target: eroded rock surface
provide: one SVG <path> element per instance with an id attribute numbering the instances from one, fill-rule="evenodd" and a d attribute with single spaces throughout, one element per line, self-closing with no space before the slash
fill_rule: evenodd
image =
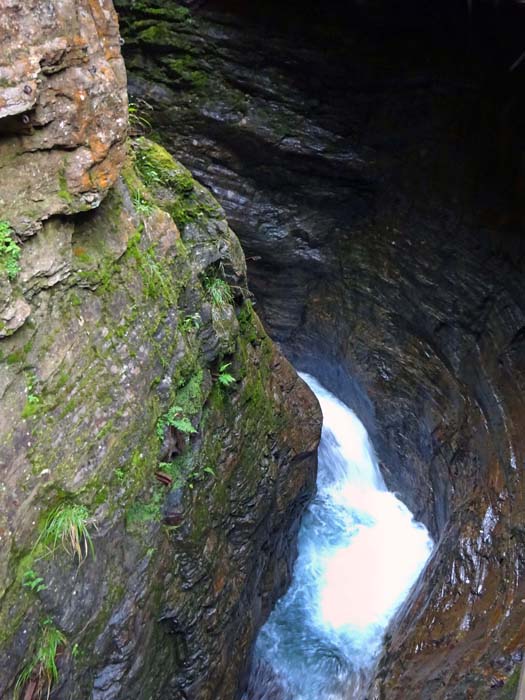
<path id="1" fill-rule="evenodd" d="M 299 11 L 296 4 L 278 8 L 274 4 L 202 3 L 200 11 L 171 11 L 163 0 L 148 0 L 138 6 L 119 0 L 133 95 L 150 103 L 153 126 L 222 202 L 248 254 L 250 282 L 266 324 L 298 366 L 315 374 L 356 409 L 372 434 L 387 481 L 430 528 L 438 546 L 425 575 L 389 635 L 373 695 L 388 700 L 431 700 L 512 697 L 525 641 L 523 623 L 525 566 L 523 466 L 524 462 L 525 289 L 523 283 L 523 97 L 518 73 L 508 69 L 520 52 L 520 8 L 510 9 L 514 34 L 493 32 L 502 17 L 487 3 L 470 18 L 447 14 L 448 4 L 425 4 L 425 18 L 414 11 L 406 24 L 401 13 L 393 26 L 380 15 L 371 23 L 348 24 L 315 2 Z"/>
<path id="2" fill-rule="evenodd" d="M 57 659 L 59 675 L 51 698 L 192 698 L 200 700 L 235 697 L 257 630 L 290 580 L 299 517 L 314 490 L 321 415 L 316 400 L 264 333 L 247 296 L 243 253 L 217 202 L 160 148 L 143 140 L 136 144 L 121 180 L 97 210 L 61 221 L 51 220 L 23 246 L 21 285 L 25 283 L 24 271 L 41 261 L 41 276 L 31 274 L 32 321 L 1 342 L 0 385 L 0 535 L 0 694 L 8 699 L 52 627 L 64 635 Z M 59 511 L 80 507 L 93 544 L 81 566 L 74 552 L 41 534 Z M 233 379 L 223 384 L 224 364 Z"/>
<path id="3" fill-rule="evenodd" d="M 45 2 L 0 1 L 0 442 L 0 697 L 10 699 L 73 698 L 91 700 L 172 698 L 230 700 L 245 674 L 255 633 L 290 580 L 300 517 L 314 490 L 321 415 L 316 400 L 265 333 L 250 303 L 243 252 L 217 201 L 161 148 L 143 139 L 127 144 L 126 82 L 115 13 L 109 0 L 60 0 Z"/>
<path id="4" fill-rule="evenodd" d="M 21 235 L 33 234 L 44 220 L 55 214 L 68 214 L 96 207 L 116 180 L 124 158 L 127 127 L 126 75 L 121 54 L 117 18 L 111 0 L 53 0 L 44 3 L 37 0 L 1 0 L 0 5 L 0 33 L 2 50 L 0 56 L 0 214 Z"/>

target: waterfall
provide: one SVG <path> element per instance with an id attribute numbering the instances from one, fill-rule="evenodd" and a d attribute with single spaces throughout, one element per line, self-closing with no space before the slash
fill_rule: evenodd
<path id="1" fill-rule="evenodd" d="M 290 589 L 278 603 L 259 635 L 256 645 L 254 668 L 246 700 L 345 700 L 362 698 L 368 675 L 380 649 L 385 628 L 398 607 L 403 602 L 430 554 L 433 544 L 425 527 L 415 522 L 409 510 L 386 488 L 365 428 L 353 412 L 309 375 L 303 374 L 303 378 L 317 396 L 323 413 L 323 429 L 319 452 L 318 491 L 303 520 L 299 537 L 299 552 Z"/>

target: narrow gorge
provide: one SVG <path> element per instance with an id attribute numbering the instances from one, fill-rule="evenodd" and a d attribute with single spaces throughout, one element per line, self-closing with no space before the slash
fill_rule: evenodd
<path id="1" fill-rule="evenodd" d="M 297 687 L 308 684 L 311 700 L 515 700 L 525 644 L 525 5 L 517 0 L 398 0 L 288 0 L 184 0 L 0 0 L 0 660 L 0 697 L 9 700 L 303 700 L 304 695 L 278 684 L 279 664 L 269 663 L 277 618 L 296 593 L 317 590 L 303 549 L 313 522 L 327 548 L 351 526 L 380 522 L 395 498 L 421 548 L 401 603 L 392 607 L 361 674 L 353 674 L 364 651 L 342 630 L 340 678 L 327 653 L 325 679 L 316 679 L 305 642 L 298 645 Z M 364 517 L 348 495 L 349 520 L 314 515 L 325 496 L 327 455 L 361 439 L 354 418 L 371 439 L 369 482 L 394 493 Z M 368 560 L 353 559 L 335 577 L 325 613 L 343 615 Z M 340 434 L 326 416 L 340 401 L 346 406 Z M 298 373 L 303 373 L 321 399 L 325 427 L 317 464 L 322 418 L 319 402 Z M 391 594 L 396 576 L 377 572 Z"/>

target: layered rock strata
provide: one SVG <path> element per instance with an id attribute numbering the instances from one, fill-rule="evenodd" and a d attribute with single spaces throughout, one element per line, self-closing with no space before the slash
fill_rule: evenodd
<path id="1" fill-rule="evenodd" d="M 242 250 L 217 201 L 159 146 L 142 138 L 126 144 L 127 119 L 124 75 L 115 15 L 110 1 L 21 3 L 0 1 L 3 59 L 0 89 L 0 537 L 0 695 L 4 698 L 125 698 L 233 698 L 246 670 L 255 633 L 290 580 L 300 517 L 314 490 L 321 413 L 314 398 L 264 332 L 250 302 Z"/>
<path id="2" fill-rule="evenodd" d="M 523 222 L 522 99 L 518 72 L 508 70 L 522 49 L 516 39 L 520 8 L 477 8 L 471 17 L 440 11 L 386 19 L 378 4 L 373 23 L 345 22 L 339 5 L 331 13 L 313 5 L 303 12 L 266 3 L 261 11 L 234 3 L 204 3 L 199 11 L 175 10 L 160 0 L 131 5 L 119 0 L 134 99 L 141 100 L 153 126 L 222 202 L 248 254 L 250 282 L 266 325 L 297 365 L 313 373 L 355 408 L 373 436 L 387 481 L 429 527 L 438 545 L 428 568 L 389 635 L 372 697 L 414 699 L 512 697 L 525 641 L 522 623 L 524 574 L 523 501 L 525 328 Z M 505 11 L 513 20 L 502 25 Z"/>

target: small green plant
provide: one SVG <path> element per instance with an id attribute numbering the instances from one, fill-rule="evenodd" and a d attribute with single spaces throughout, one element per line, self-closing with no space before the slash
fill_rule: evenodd
<path id="1" fill-rule="evenodd" d="M 137 213 L 142 216 L 147 216 L 151 214 L 154 209 L 154 205 L 144 197 L 138 189 L 132 194 L 132 199 L 134 207 Z"/>
<path id="2" fill-rule="evenodd" d="M 21 252 L 20 247 L 15 240 L 13 236 L 13 232 L 8 222 L 4 220 L 0 220 L 0 269 L 5 272 L 10 280 L 14 280 L 20 271 L 19 259 Z"/>
<path id="3" fill-rule="evenodd" d="M 116 468 L 114 472 L 116 477 L 120 482 L 124 481 L 126 477 L 126 473 L 124 469 L 120 468 Z"/>
<path id="4" fill-rule="evenodd" d="M 27 391 L 26 402 L 22 411 L 22 418 L 28 418 L 36 414 L 40 406 L 41 400 L 36 391 L 37 378 L 34 372 L 27 373 Z"/>
<path id="5" fill-rule="evenodd" d="M 52 553 L 61 545 L 66 552 L 77 557 L 81 564 L 90 552 L 94 558 L 94 549 L 92 540 L 88 530 L 89 513 L 86 507 L 78 504 L 61 504 L 50 513 L 45 521 L 35 547 L 42 543 L 50 548 Z"/>
<path id="6" fill-rule="evenodd" d="M 80 648 L 78 644 L 79 643 L 75 643 L 72 648 L 71 651 L 71 655 L 73 659 L 77 659 L 80 656 L 81 652 Z"/>
<path id="7" fill-rule="evenodd" d="M 144 100 L 140 100 L 137 102 L 130 101 L 128 105 L 128 118 L 130 135 L 134 136 L 143 135 L 151 131 L 152 127 L 150 121 L 144 116 L 144 112 L 152 110 L 152 106 Z"/>
<path id="8" fill-rule="evenodd" d="M 226 281 L 218 277 L 204 277 L 204 287 L 211 301 L 216 306 L 221 307 L 232 303 L 233 299 L 232 290 Z"/>
<path id="9" fill-rule="evenodd" d="M 229 363 L 224 363 L 219 366 L 219 371 L 217 375 L 217 380 L 221 385 L 225 387 L 229 387 L 233 385 L 236 381 L 235 377 L 227 371 L 232 364 L 228 362 Z"/>
<path id="10" fill-rule="evenodd" d="M 37 593 L 47 589 L 47 586 L 44 582 L 43 577 L 38 576 L 36 572 L 30 569 L 25 571 L 23 576 L 22 583 L 23 586 Z"/>
<path id="11" fill-rule="evenodd" d="M 60 647 L 66 644 L 66 638 L 52 623 L 51 619 L 46 619 L 42 624 L 40 640 L 34 655 L 18 676 L 14 691 L 14 700 L 18 700 L 25 686 L 31 681 L 34 685 L 30 697 L 37 699 L 48 698 L 53 684 L 57 681 L 59 676 L 56 664 L 57 653 Z"/>
<path id="12" fill-rule="evenodd" d="M 208 474 L 216 478 L 216 474 L 212 467 L 208 466 L 190 472 L 187 476 L 187 484 L 190 489 L 193 489 L 195 484 L 203 479 L 203 473 Z"/>
<path id="13" fill-rule="evenodd" d="M 177 466 L 174 462 L 159 462 L 158 469 L 164 472 L 173 478 L 179 473 Z"/>
<path id="14" fill-rule="evenodd" d="M 148 187 L 154 185 L 158 185 L 163 183 L 165 176 L 163 165 L 156 160 L 153 153 L 149 149 L 139 147 L 134 152 L 134 166 L 143 183 Z"/>
<path id="15" fill-rule="evenodd" d="M 179 330 L 186 333 L 199 328 L 201 324 L 201 318 L 198 313 L 194 313 L 183 318 L 179 320 L 178 325 Z"/>
<path id="16" fill-rule="evenodd" d="M 156 431 L 160 440 L 163 440 L 167 427 L 172 427 L 186 434 L 193 434 L 197 432 L 189 419 L 184 415 L 182 407 L 175 405 L 170 408 L 167 413 L 160 417 L 157 423 Z"/>

